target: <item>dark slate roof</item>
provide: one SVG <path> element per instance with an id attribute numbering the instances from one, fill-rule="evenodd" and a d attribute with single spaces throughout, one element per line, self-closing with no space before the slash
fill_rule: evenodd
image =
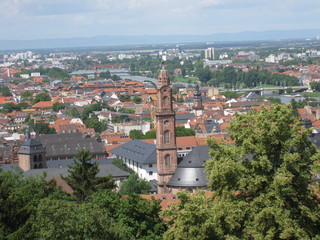
<path id="1" fill-rule="evenodd" d="M 87 137 L 80 133 L 64 133 L 60 134 L 48 134 L 40 136 L 40 140 L 46 147 L 46 153 L 48 158 L 55 156 L 75 156 L 80 150 L 84 149 L 88 150 L 92 154 L 101 154 L 105 153 L 104 144 L 97 141 L 93 138 Z"/>
<path id="2" fill-rule="evenodd" d="M 187 123 L 189 119 L 194 118 L 195 116 L 195 114 L 193 113 L 180 113 L 182 114 L 177 113 L 175 114 L 176 124 L 178 124 Z"/>
<path id="3" fill-rule="evenodd" d="M 209 146 L 207 145 L 198 145 L 187 155 L 186 155 L 180 163 L 178 167 L 179 168 L 203 168 L 204 164 L 204 162 L 208 160 L 209 158 Z"/>
<path id="4" fill-rule="evenodd" d="M 204 103 L 212 102 L 212 99 L 205 96 L 201 96 L 201 99 L 203 103 L 206 102 Z M 193 97 L 188 97 L 190 98 L 186 98 L 185 101 L 188 102 L 193 102 L 194 97 L 193 99 Z"/>
<path id="5" fill-rule="evenodd" d="M 261 100 L 262 98 L 262 97 L 254 92 L 250 92 L 250 94 L 249 92 L 245 98 L 248 100 Z"/>
<path id="6" fill-rule="evenodd" d="M 206 187 L 208 184 L 207 175 L 204 171 L 204 168 L 177 168 L 175 173 L 172 177 L 168 183 L 168 186 L 177 187 Z"/>
<path id="7" fill-rule="evenodd" d="M 39 141 L 38 139 L 30 138 L 28 139 L 22 143 L 19 150 L 19 154 L 26 154 L 37 153 L 41 153 L 45 152 L 44 146 Z"/>
<path id="8" fill-rule="evenodd" d="M 209 119 L 205 121 L 204 124 L 206 131 L 206 133 L 211 133 L 213 128 L 215 127 L 216 131 L 216 132 L 220 132 L 220 125 L 212 120 L 210 119 Z"/>
<path id="9" fill-rule="evenodd" d="M 145 164 L 152 163 L 156 163 L 156 146 L 153 144 L 148 143 L 138 140 L 133 140 L 123 144 L 122 145 L 111 150 L 109 151 L 113 154 L 121 156 L 125 158 L 133 160 L 133 161 Z"/>
<path id="10" fill-rule="evenodd" d="M 320 134 L 316 133 L 312 133 L 310 137 L 309 138 L 313 144 L 315 144 L 318 149 L 320 149 Z"/>
<path id="11" fill-rule="evenodd" d="M 68 166 L 72 166 L 74 164 L 74 160 L 72 159 L 68 159 L 70 160 L 61 160 L 47 161 L 47 168 L 39 169 L 32 169 L 23 173 L 24 177 L 43 175 L 44 171 L 45 173 L 46 171 L 47 179 L 55 178 L 53 177 L 67 176 L 68 174 Z M 124 171 L 113 165 L 111 164 L 112 160 L 108 159 L 104 159 L 102 160 L 92 160 L 92 162 L 99 162 L 99 168 L 100 172 L 96 175 L 99 177 L 111 175 L 114 177 L 128 177 L 130 174 Z M 13 170 L 14 171 L 21 171 L 21 170 L 18 165 L 19 164 L 8 164 L 0 166 L 0 168 L 1 168 L 5 171 Z"/>
<path id="12" fill-rule="evenodd" d="M 209 145 L 199 145 L 194 148 L 180 163 L 174 174 L 168 183 L 168 186 L 179 187 L 206 187 L 208 184 L 207 173 L 204 172 L 204 162 L 209 159 Z"/>

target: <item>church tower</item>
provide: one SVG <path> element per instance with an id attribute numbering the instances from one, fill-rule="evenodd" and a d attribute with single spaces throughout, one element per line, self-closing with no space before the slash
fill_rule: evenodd
<path id="1" fill-rule="evenodd" d="M 177 165 L 177 149 L 176 144 L 175 121 L 175 112 L 173 111 L 172 98 L 172 89 L 170 86 L 170 82 L 168 74 L 163 67 L 158 76 L 157 91 L 157 105 L 155 113 L 156 118 L 157 140 L 156 146 L 157 152 L 157 161 L 158 183 L 158 193 L 166 193 L 171 191 L 167 186 L 167 184 L 175 172 Z"/>
<path id="2" fill-rule="evenodd" d="M 27 171 L 31 169 L 44 168 L 46 168 L 46 151 L 44 147 L 37 139 L 31 138 L 30 130 L 28 128 L 26 131 L 25 142 L 22 143 L 18 152 L 19 167 L 24 171 Z"/>
<path id="3" fill-rule="evenodd" d="M 193 99 L 193 106 L 194 112 L 196 116 L 201 116 L 203 112 L 203 108 L 202 101 L 201 93 L 199 87 L 199 85 L 197 85 L 196 88 Z"/>

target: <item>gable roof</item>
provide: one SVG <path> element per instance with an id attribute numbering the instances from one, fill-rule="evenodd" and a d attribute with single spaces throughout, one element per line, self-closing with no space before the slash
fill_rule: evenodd
<path id="1" fill-rule="evenodd" d="M 125 143 L 118 147 L 110 150 L 111 154 L 115 154 L 125 158 L 130 159 L 136 162 L 145 164 L 150 163 L 155 163 L 157 162 L 156 153 L 156 146 L 153 144 L 138 140 L 135 139 L 126 143 Z"/>

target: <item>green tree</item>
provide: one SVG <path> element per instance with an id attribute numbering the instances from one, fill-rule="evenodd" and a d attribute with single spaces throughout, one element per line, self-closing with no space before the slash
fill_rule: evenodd
<path id="1" fill-rule="evenodd" d="M 81 115 L 77 109 L 78 108 L 71 108 L 71 109 L 68 114 L 69 115 L 74 118 L 80 118 L 81 116 Z"/>
<path id="2" fill-rule="evenodd" d="M 119 96 L 119 100 L 122 102 L 129 102 L 131 98 L 130 97 L 130 96 L 126 94 L 122 94 L 120 95 Z"/>
<path id="3" fill-rule="evenodd" d="M 56 197 L 62 199 L 65 197 L 64 193 L 57 187 L 55 181 L 47 181 L 44 175 L 40 177 L 36 178 L 31 177 L 27 178 L 23 178 L 22 173 L 16 173 L 12 171 L 2 172 L 0 167 L 0 239 L 33 239 L 30 235 L 30 229 L 37 206 L 42 199 L 49 197 L 55 198 Z"/>
<path id="4" fill-rule="evenodd" d="M 267 100 L 268 100 L 273 104 L 281 104 L 281 102 L 280 98 L 272 97 L 268 97 Z"/>
<path id="5" fill-rule="evenodd" d="M 200 68 L 196 70 L 196 74 L 200 81 L 204 83 L 208 82 L 211 79 L 212 75 L 212 74 L 208 66 L 204 68 Z"/>
<path id="6" fill-rule="evenodd" d="M 92 201 L 89 203 L 101 209 L 108 209 L 109 214 L 115 221 L 124 225 L 129 233 L 126 239 L 133 240 L 161 240 L 162 236 L 166 229 L 165 222 L 159 217 L 160 209 L 160 200 L 151 200 L 151 201 L 141 198 L 139 195 L 135 194 L 127 196 L 122 196 L 116 192 L 108 191 L 101 191 L 94 195 Z"/>
<path id="7" fill-rule="evenodd" d="M 234 121 L 230 123 L 229 128 L 234 145 L 219 144 L 213 138 L 208 141 L 211 150 L 210 154 L 212 159 L 206 162 L 206 170 L 209 175 L 209 187 L 213 192 L 213 196 L 207 200 L 201 199 L 199 204 L 205 204 L 207 210 L 199 207 L 192 211 L 195 215 L 191 216 L 191 207 L 198 201 L 197 196 L 182 197 L 181 214 L 177 211 L 171 211 L 168 216 L 174 217 L 171 223 L 173 227 L 167 233 L 165 239 L 187 239 L 193 236 L 201 236 L 195 239 L 320 239 L 320 208 L 319 201 L 314 190 L 311 186 L 313 173 L 319 173 L 319 154 L 316 148 L 309 140 L 310 131 L 302 127 L 300 120 L 293 115 L 290 106 L 271 105 L 270 111 L 264 108 L 259 112 L 251 111 L 244 115 L 237 115 Z"/>
<path id="8" fill-rule="evenodd" d="M 90 155 L 88 150 L 80 150 L 74 162 L 74 165 L 70 166 L 68 171 L 69 175 L 66 177 L 62 177 L 73 190 L 74 194 L 77 198 L 79 202 L 83 202 L 89 198 L 93 193 L 101 189 L 111 189 L 115 188 L 115 184 L 113 179 L 111 176 L 103 177 L 97 177 L 99 170 L 98 162 L 92 163 L 92 156 Z"/>
<path id="9" fill-rule="evenodd" d="M 32 93 L 28 91 L 25 91 L 21 93 L 21 96 L 24 101 L 30 101 L 34 98 L 33 97 Z"/>
<path id="10" fill-rule="evenodd" d="M 129 135 L 132 140 L 135 139 L 143 139 L 144 137 L 144 135 L 141 130 L 139 130 L 133 129 L 135 130 L 131 130 L 129 134 Z"/>
<path id="11" fill-rule="evenodd" d="M 10 113 L 14 111 L 20 111 L 21 109 L 21 107 L 19 105 L 12 102 L 8 103 L 4 103 L 2 106 L 1 112 L 6 113 Z"/>
<path id="12" fill-rule="evenodd" d="M 97 118 L 89 118 L 85 123 L 86 127 L 89 128 L 94 128 L 95 132 L 101 133 L 102 132 L 107 129 L 107 124 L 104 122 L 99 121 Z"/>
<path id="13" fill-rule="evenodd" d="M 22 109 L 26 109 L 30 107 L 30 105 L 26 102 L 20 102 L 18 105 L 18 107 Z"/>
<path id="14" fill-rule="evenodd" d="M 65 109 L 65 105 L 64 104 L 60 102 L 56 102 L 55 104 L 54 102 L 52 109 L 54 110 L 52 111 L 58 112 L 62 109 Z"/>
<path id="15" fill-rule="evenodd" d="M 142 98 L 138 96 L 134 96 L 132 99 L 132 103 L 133 102 L 137 104 L 143 103 L 142 102 Z"/>
<path id="16" fill-rule="evenodd" d="M 146 131 L 144 138 L 145 139 L 155 139 L 156 137 L 156 130 L 151 130 L 147 132 Z"/>
<path id="17" fill-rule="evenodd" d="M 134 114 L 135 112 L 135 110 L 131 108 L 120 108 L 118 111 L 122 113 Z"/>
<path id="18" fill-rule="evenodd" d="M 287 88 L 286 91 L 287 94 L 292 94 L 293 93 L 293 89 L 291 88 Z"/>
<path id="19" fill-rule="evenodd" d="M 33 104 L 35 104 L 41 101 L 51 101 L 51 98 L 49 94 L 45 92 L 37 94 L 33 101 Z"/>
<path id="20" fill-rule="evenodd" d="M 320 82 L 310 82 L 310 86 L 312 90 L 314 90 L 318 92 L 320 91 Z"/>
<path id="21" fill-rule="evenodd" d="M 123 181 L 120 185 L 119 193 L 123 195 L 134 194 L 149 194 L 151 189 L 151 187 L 150 183 L 143 179 L 140 179 L 137 174 L 131 174 L 127 180 Z"/>
<path id="22" fill-rule="evenodd" d="M 47 123 L 37 122 L 39 123 L 32 124 L 31 126 L 35 132 L 39 133 L 40 134 L 56 134 L 56 130 L 53 128 L 48 126 L 50 125 Z"/>
<path id="23" fill-rule="evenodd" d="M 90 114 L 95 111 L 101 111 L 102 109 L 102 107 L 100 103 L 95 103 L 90 105 L 89 105 L 85 107 L 82 113 L 82 120 L 85 121 L 89 118 Z"/>
<path id="24" fill-rule="evenodd" d="M 115 117 L 112 119 L 113 124 L 114 123 L 121 123 L 130 122 L 132 119 L 127 115 L 119 115 Z"/>
<path id="25" fill-rule="evenodd" d="M 117 240 L 128 239 L 128 231 L 123 224 L 114 221 L 108 214 L 108 207 L 101 208 L 93 204 L 83 203 L 79 204 L 74 202 L 58 200 L 45 199 L 40 202 L 37 208 L 35 219 L 32 230 L 34 234 L 35 239 L 48 239 L 57 240 L 64 239 L 68 240 L 79 239 L 88 239 L 97 240 L 104 239 Z"/>
<path id="26" fill-rule="evenodd" d="M 9 87 L 5 86 L 1 86 L 0 89 L 0 94 L 5 97 L 7 97 L 12 96 L 12 95 L 10 91 Z"/>
<path id="27" fill-rule="evenodd" d="M 179 127 L 176 127 L 176 135 L 177 137 L 188 136 L 195 136 L 196 134 L 194 130 L 193 129 L 189 129 L 181 126 L 177 126 Z"/>

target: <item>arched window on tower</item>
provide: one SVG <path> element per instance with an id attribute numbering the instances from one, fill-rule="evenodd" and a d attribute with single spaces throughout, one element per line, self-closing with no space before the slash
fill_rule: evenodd
<path id="1" fill-rule="evenodd" d="M 165 144 L 169 144 L 170 142 L 170 132 L 171 131 L 167 130 L 164 132 L 164 142 Z"/>
<path id="2" fill-rule="evenodd" d="M 34 164 L 34 169 L 37 169 L 38 168 L 37 164 Z"/>
<path id="3" fill-rule="evenodd" d="M 37 156 L 35 155 L 33 158 L 33 162 L 37 162 L 38 160 Z"/>
<path id="4" fill-rule="evenodd" d="M 165 156 L 165 166 L 170 166 L 171 162 L 171 158 L 169 154 L 168 154 L 166 155 Z"/>
<path id="5" fill-rule="evenodd" d="M 42 162 L 42 155 L 39 155 L 38 160 L 40 162 Z"/>
<path id="6" fill-rule="evenodd" d="M 169 104 L 169 98 L 166 96 L 163 97 L 163 102 L 164 106 L 168 106 Z"/>

